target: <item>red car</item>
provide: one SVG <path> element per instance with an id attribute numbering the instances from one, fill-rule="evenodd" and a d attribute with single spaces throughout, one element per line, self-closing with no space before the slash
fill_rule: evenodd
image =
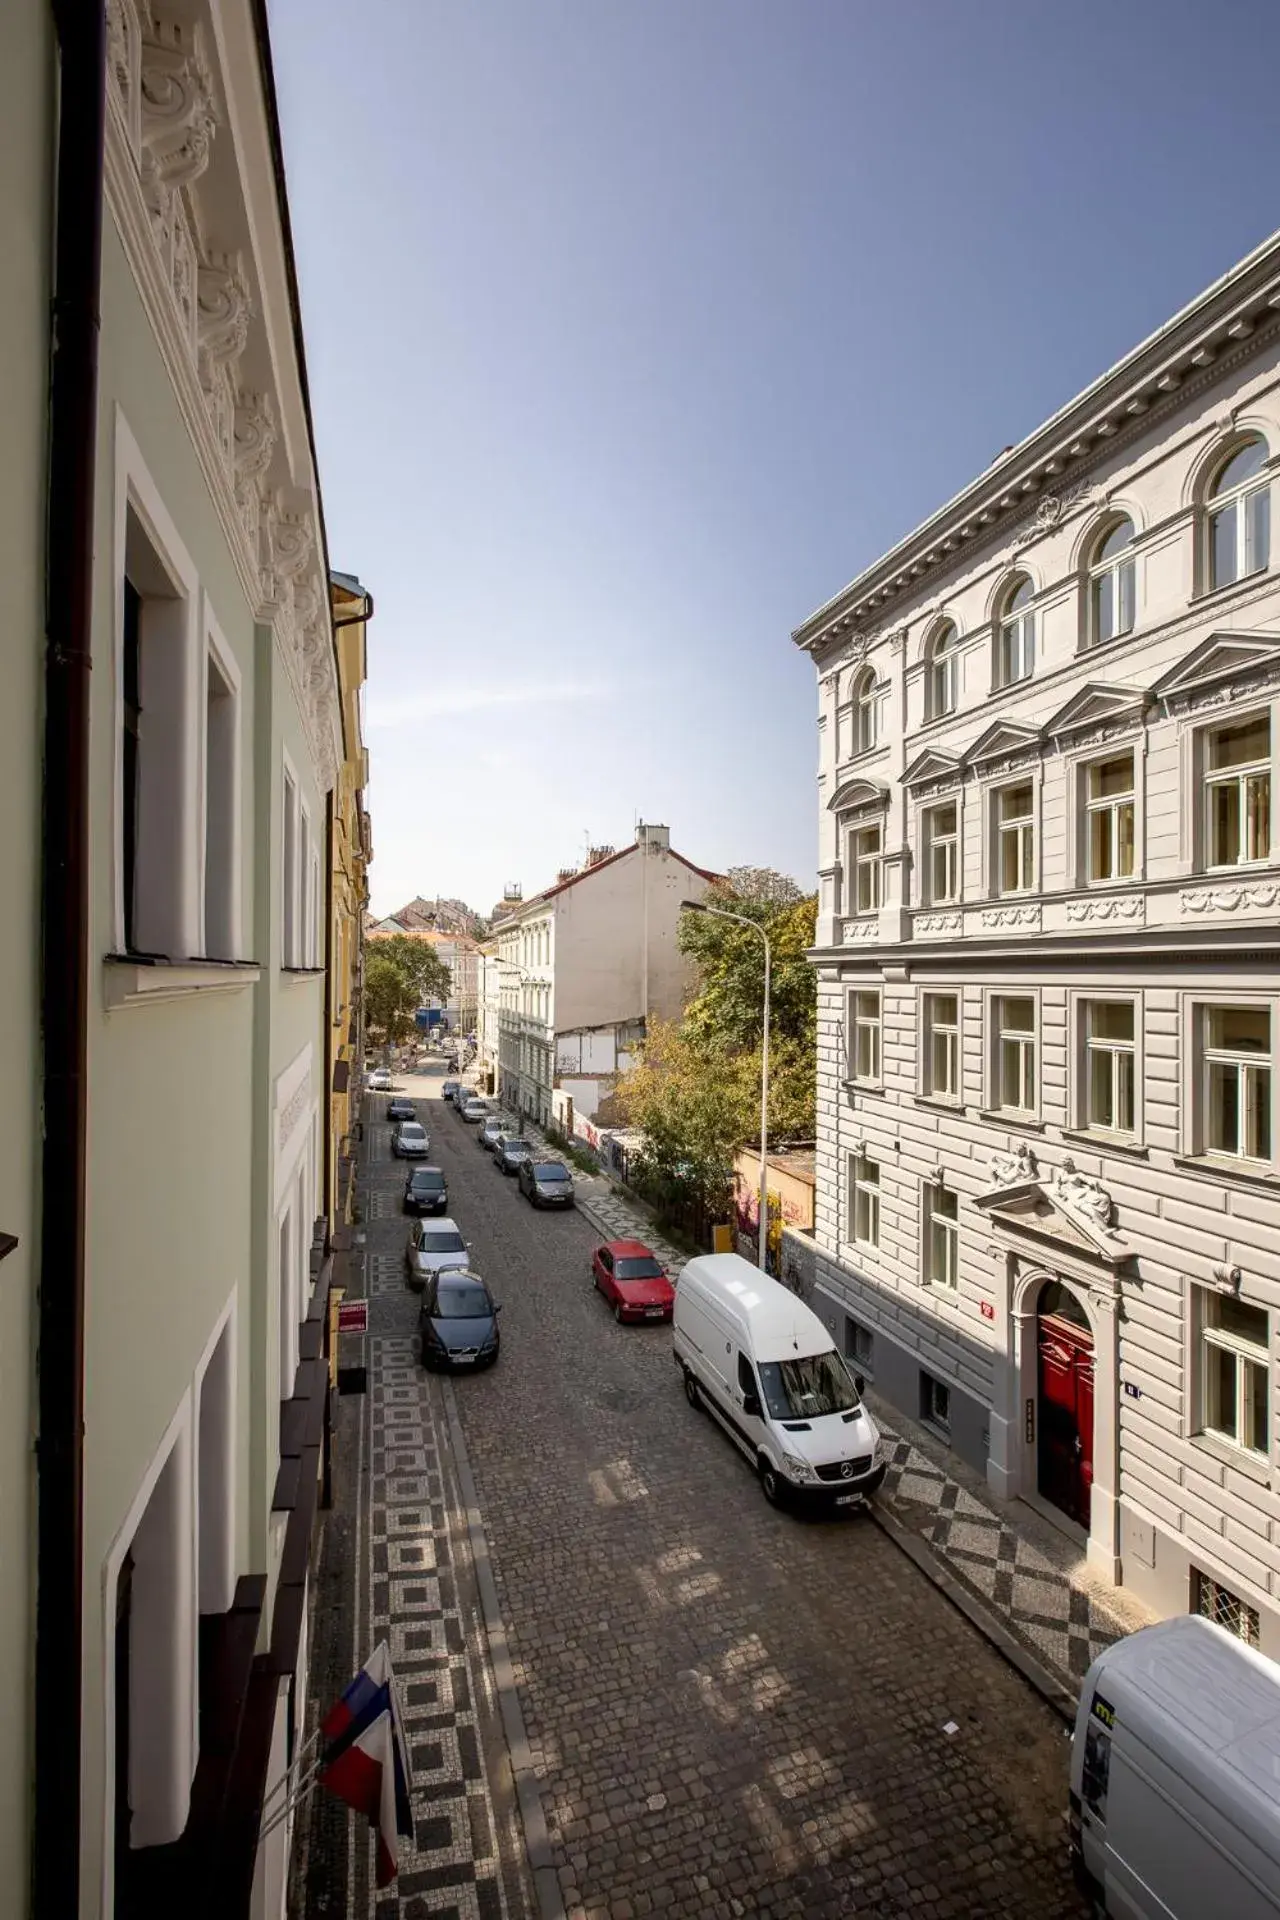
<path id="1" fill-rule="evenodd" d="M 594 1253 L 592 1263 L 593 1285 L 611 1303 L 616 1321 L 672 1320 L 675 1290 L 663 1266 L 646 1246 L 636 1240 L 621 1240 L 600 1245 Z"/>

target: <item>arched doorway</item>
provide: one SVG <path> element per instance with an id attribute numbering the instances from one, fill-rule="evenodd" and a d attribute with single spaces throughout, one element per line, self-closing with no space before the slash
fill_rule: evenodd
<path id="1" fill-rule="evenodd" d="M 1074 1293 L 1060 1282 L 1050 1280 L 1041 1289 L 1037 1303 L 1037 1363 L 1038 1369 L 1037 1482 L 1039 1494 L 1088 1531 L 1090 1525 L 1093 1472 L 1094 1340 L 1084 1308 Z"/>

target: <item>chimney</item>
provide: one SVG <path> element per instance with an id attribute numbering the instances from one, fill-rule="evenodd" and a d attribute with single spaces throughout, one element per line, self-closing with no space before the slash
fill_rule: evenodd
<path id="1" fill-rule="evenodd" d="M 669 829 L 666 825 L 638 823 L 636 831 L 637 843 L 642 852 L 650 854 L 670 850 L 670 836 Z"/>
<path id="2" fill-rule="evenodd" d="M 616 850 L 613 845 L 603 845 L 589 848 L 586 863 L 589 868 L 608 858 L 614 854 Z"/>
<path id="3" fill-rule="evenodd" d="M 522 883 L 509 883 L 504 886 L 503 898 L 505 903 L 520 903 L 522 899 Z"/>
<path id="4" fill-rule="evenodd" d="M 556 883 L 561 884 L 573 878 L 577 875 L 578 869 L 571 866 L 558 870 L 556 878 Z"/>

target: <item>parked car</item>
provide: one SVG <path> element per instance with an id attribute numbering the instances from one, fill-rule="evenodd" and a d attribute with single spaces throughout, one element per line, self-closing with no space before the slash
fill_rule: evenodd
<path id="1" fill-rule="evenodd" d="M 442 1097 L 447 1101 L 452 1102 L 461 1084 L 457 1079 L 449 1078 L 444 1081 L 441 1089 Z"/>
<path id="2" fill-rule="evenodd" d="M 477 1143 L 482 1149 L 491 1153 L 498 1136 L 504 1132 L 511 1130 L 511 1121 L 499 1115 L 489 1113 L 479 1126 L 477 1136 Z"/>
<path id="3" fill-rule="evenodd" d="M 417 1116 L 416 1104 L 405 1096 L 397 1096 L 388 1102 L 386 1110 L 387 1119 L 394 1122 L 415 1120 Z"/>
<path id="4" fill-rule="evenodd" d="M 683 1267 L 674 1308 L 673 1351 L 691 1407 L 708 1406 L 756 1471 L 765 1497 L 775 1507 L 795 1501 L 839 1508 L 859 1503 L 879 1488 L 887 1471 L 886 1447 L 826 1326 L 796 1295 L 735 1253 L 698 1256 Z"/>
<path id="5" fill-rule="evenodd" d="M 537 1161 L 530 1157 L 520 1163 L 517 1170 L 519 1188 L 533 1207 L 572 1207 L 575 1203 L 573 1179 L 567 1167 L 560 1160 Z"/>
<path id="6" fill-rule="evenodd" d="M 497 1361 L 500 1343 L 497 1317 L 501 1310 L 481 1277 L 468 1269 L 456 1269 L 435 1276 L 427 1283 L 419 1316 L 420 1358 L 425 1368 L 486 1367 Z"/>
<path id="7" fill-rule="evenodd" d="M 460 1115 L 467 1101 L 478 1098 L 477 1088 L 460 1082 L 452 1098 L 454 1107 Z"/>
<path id="8" fill-rule="evenodd" d="M 408 1158 L 425 1158 L 430 1149 L 430 1140 L 425 1128 L 416 1120 L 401 1122 L 392 1136 L 391 1146 L 393 1155 Z"/>
<path id="9" fill-rule="evenodd" d="M 448 1202 L 447 1182 L 442 1169 L 434 1166 L 415 1166 L 409 1171 L 404 1192 L 404 1211 L 421 1215 L 447 1212 Z"/>
<path id="10" fill-rule="evenodd" d="M 593 1284 L 611 1306 L 618 1322 L 671 1320 L 675 1299 L 675 1291 L 664 1267 L 651 1250 L 637 1240 L 621 1240 L 597 1246 L 592 1261 Z"/>
<path id="11" fill-rule="evenodd" d="M 474 1124 L 483 1121 L 489 1114 L 490 1110 L 487 1103 L 481 1098 L 472 1096 L 461 1103 L 460 1110 L 464 1121 Z"/>
<path id="12" fill-rule="evenodd" d="M 494 1162 L 502 1173 L 509 1176 L 515 1174 L 523 1162 L 532 1157 L 532 1143 L 518 1135 L 501 1134 L 496 1141 L 493 1150 Z"/>
<path id="13" fill-rule="evenodd" d="M 373 1068 L 366 1077 L 366 1088 L 371 1091 L 388 1091 L 391 1086 L 391 1074 L 386 1068 Z"/>
<path id="14" fill-rule="evenodd" d="M 410 1286 L 420 1291 L 428 1280 L 447 1270 L 467 1268 L 468 1262 L 466 1245 L 455 1221 L 448 1217 L 438 1220 L 420 1220 L 411 1227 L 405 1250 L 405 1262 Z"/>

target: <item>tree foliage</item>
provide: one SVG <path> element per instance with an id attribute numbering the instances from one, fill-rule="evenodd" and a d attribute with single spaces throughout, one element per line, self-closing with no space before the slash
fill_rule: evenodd
<path id="1" fill-rule="evenodd" d="M 441 960 L 430 943 L 405 935 L 395 935 L 370 941 L 366 949 L 364 976 L 365 1018 L 369 1033 L 386 1044 L 401 1044 L 413 1030 L 416 1011 L 432 999 L 447 1000 L 452 984 L 451 969 Z"/>
<path id="2" fill-rule="evenodd" d="M 758 1143 L 765 948 L 760 938 L 747 927 L 704 914 L 683 915 L 678 942 L 698 966 L 698 984 L 679 1026 L 652 1022 L 637 1064 L 618 1086 L 617 1100 L 629 1123 L 643 1132 L 645 1169 L 664 1188 L 697 1197 L 714 1209 L 725 1203 L 735 1151 L 744 1143 Z M 771 948 L 771 989 L 769 1127 L 771 1141 L 812 1139 L 815 1120 L 816 1070 L 816 981 L 805 955 L 814 938 L 816 902 L 787 877 L 767 869 L 734 869 L 707 892 L 706 903 L 746 917 L 767 933 Z"/>

